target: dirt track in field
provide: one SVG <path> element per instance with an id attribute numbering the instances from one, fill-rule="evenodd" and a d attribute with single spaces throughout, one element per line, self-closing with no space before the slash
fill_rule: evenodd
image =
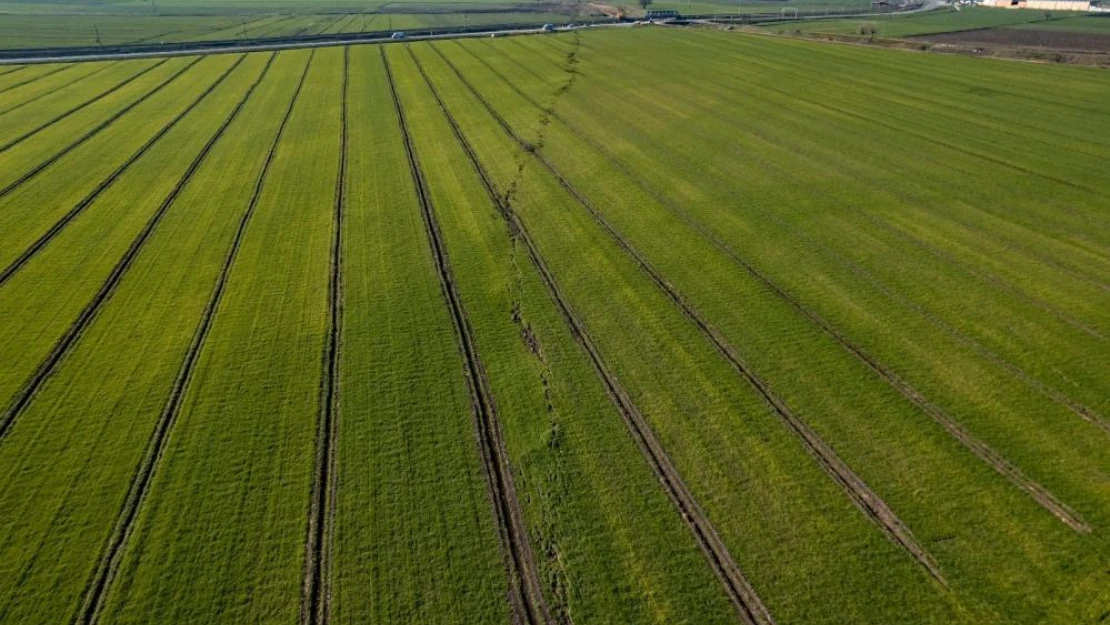
<path id="1" fill-rule="evenodd" d="M 323 358 L 323 375 L 321 381 L 321 405 L 318 428 L 312 502 L 310 511 L 305 563 L 304 595 L 301 608 L 301 624 L 324 625 L 330 621 L 331 614 L 330 561 L 335 516 L 337 444 L 339 424 L 338 401 L 339 353 L 341 343 L 343 296 L 342 246 L 346 191 L 348 143 L 348 93 L 350 69 L 349 48 L 344 48 L 341 106 L 341 132 L 339 165 L 334 194 L 333 229 L 329 283 L 329 318 L 328 337 Z"/>
<path id="2" fill-rule="evenodd" d="M 547 625 L 554 622 L 543 598 L 538 570 L 516 491 L 509 458 L 504 445 L 495 405 L 483 365 L 472 337 L 469 322 L 456 287 L 446 248 L 442 240 L 432 201 L 407 123 L 404 111 L 384 48 L 379 48 L 402 134 L 414 186 L 444 295 L 452 317 L 466 367 L 467 380 L 486 480 L 498 527 L 509 579 L 509 599 L 514 612 L 514 622 L 530 625 Z"/>
<path id="3" fill-rule="evenodd" d="M 696 501 L 646 420 L 605 364 L 591 337 L 563 294 L 524 225 L 512 210 L 507 200 L 498 194 L 492 181 L 417 58 L 412 56 L 452 129 L 453 133 L 481 180 L 491 202 L 505 220 L 514 238 L 523 243 L 550 296 L 562 314 L 572 334 L 588 355 L 596 373 L 643 454 L 675 507 L 692 532 L 711 566 L 721 581 L 744 623 L 748 625 L 774 625 L 774 620 L 746 578 Z"/>
<path id="4" fill-rule="evenodd" d="M 91 625 L 97 622 L 106 594 L 112 583 L 135 522 L 178 416 L 197 361 L 204 346 L 248 225 L 261 195 L 261 191 L 279 142 L 308 72 L 311 60 L 307 64 L 257 180 L 252 198 L 242 217 L 217 282 L 177 376 L 169 397 L 149 442 L 143 461 L 131 483 L 128 494 L 112 535 L 102 555 L 96 571 L 86 589 L 81 608 L 73 621 L 78 625 Z M 276 54 L 272 54 L 266 66 L 242 99 L 191 165 L 186 178 L 191 178 L 209 152 L 240 112 L 272 66 Z M 163 204 L 169 208 L 188 180 L 184 178 Z"/>

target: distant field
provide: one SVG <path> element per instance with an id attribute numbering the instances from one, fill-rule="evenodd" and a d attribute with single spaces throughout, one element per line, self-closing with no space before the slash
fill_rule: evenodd
<path id="1" fill-rule="evenodd" d="M 1110 35 L 1110 15 L 1081 15 L 1071 17 L 1061 16 L 1050 21 L 1016 26 L 1020 28 L 1026 28 L 1069 31 Z"/>
<path id="2" fill-rule="evenodd" d="M 348 0 L 160 0 L 140 2 L 133 0 L 51 2 L 30 0 L 0 2 L 0 49 L 109 45 L 227 39 L 251 39 L 282 36 L 463 26 L 484 24 L 565 23 L 602 17 L 601 13 L 587 3 L 491 0 L 401 0 L 394 2 Z M 725 0 L 704 0 L 696 2 L 661 0 L 651 8 L 679 10 L 684 13 L 780 13 L 784 8 L 832 14 L 867 9 L 870 4 L 861 0 L 742 0 L 738 3 Z M 635 15 L 642 10 L 634 3 L 611 3 Z"/>
<path id="3" fill-rule="evenodd" d="M 48 0 L 8 0 L 0 2 L 0 11 L 12 13 L 69 14 L 109 15 L 113 14 L 148 15 L 183 14 L 187 15 L 210 14 L 234 14 L 238 15 L 258 13 L 292 12 L 297 13 L 338 11 L 372 11 L 385 4 L 411 3 L 406 0 L 387 2 L 376 0 L 156 0 L 153 4 L 148 0 L 74 0 L 62 2 L 52 2 Z M 472 5 L 501 4 L 505 0 L 457 0 Z M 432 2 L 417 1 L 413 4 L 456 4 L 456 0 L 436 0 Z"/>
<path id="4" fill-rule="evenodd" d="M 1110 219 L 1110 73 L 1089 69 L 904 52 L 733 32 L 650 27 L 560 34 L 76 64 L 0 66 L 0 503 L 0 622 L 17 624 L 261 624 L 1098 625 L 1110 603 Z M 302 16 L 258 28 L 354 28 Z"/>
<path id="5" fill-rule="evenodd" d="M 458 10 L 483 7 L 513 7 L 532 4 L 546 4 L 540 0 L 400 0 L 390 2 L 379 0 L 156 0 L 153 7 L 149 0 L 106 0 L 98 2 L 79 0 L 63 3 L 35 0 L 11 1 L 0 1 L 0 11 L 13 13 L 74 14 L 222 14 L 356 12 L 377 12 L 382 6 L 397 10 L 411 6 L 414 12 L 424 13 L 433 8 L 452 8 Z M 696 0 L 689 1 L 658 0 L 652 4 L 652 8 L 675 8 L 684 12 L 699 13 L 722 13 L 735 12 L 741 8 L 746 12 L 778 12 L 783 7 L 827 8 L 832 11 L 845 7 L 869 7 L 871 3 L 863 0 Z M 623 6 L 633 11 L 640 10 L 636 2 L 611 2 L 615 6 Z"/>
<path id="6" fill-rule="evenodd" d="M 1110 32 L 1104 33 L 1065 29 L 1036 29 L 998 28 L 993 29 L 932 34 L 926 36 L 929 41 L 941 43 L 953 43 L 964 46 L 979 45 L 1027 49 L 1040 49 L 1046 51 L 1067 52 L 1110 53 Z"/>
<path id="7" fill-rule="evenodd" d="M 216 38 L 239 38 L 245 30 L 248 36 L 260 33 L 280 20 L 280 16 L 261 16 L 241 18 L 229 17 L 162 17 L 105 15 L 89 16 L 75 16 L 13 15 L 0 18 L 0 48 L 24 48 L 81 45 L 96 45 L 98 39 L 103 45 Z"/>
<path id="8" fill-rule="evenodd" d="M 856 0 L 744 0 L 738 2 L 730 2 L 726 0 L 706 0 L 690 2 L 679 0 L 657 0 L 651 4 L 651 9 L 672 9 L 684 14 L 732 14 L 743 13 L 747 14 L 762 13 L 779 14 L 785 8 L 791 10 L 795 9 L 805 12 L 826 12 L 833 14 L 840 12 L 870 10 L 870 1 Z M 636 3 L 629 3 L 624 5 L 638 10 Z"/>
<path id="9" fill-rule="evenodd" d="M 499 12 L 484 11 L 473 13 L 341 13 L 216 16 L 30 15 L 4 16 L 0 23 L 0 49 L 28 49 L 48 47 L 84 46 L 217 40 L 243 40 L 302 35 L 391 31 L 408 29 L 524 23 L 563 23 L 588 20 L 591 16 L 537 11 Z"/>
<path id="10" fill-rule="evenodd" d="M 1090 19 L 1073 13 L 1059 12 L 1052 13 L 1052 19 L 1045 21 L 1044 12 L 970 7 L 959 11 L 943 10 L 907 15 L 876 16 L 865 19 L 821 20 L 786 22 L 768 25 L 764 27 L 773 30 L 800 30 L 804 32 L 843 34 L 861 34 L 862 27 L 874 28 L 876 36 L 898 37 L 999 27 L 1022 26 L 1032 28 L 1066 28 L 1077 20 Z"/>
<path id="11" fill-rule="evenodd" d="M 1049 13 L 1047 20 L 1044 12 L 982 8 L 966 8 L 960 11 L 949 10 L 899 16 L 876 16 L 864 19 L 786 21 L 762 26 L 773 32 L 799 32 L 856 35 L 870 35 L 893 38 L 935 35 L 931 40 L 954 43 L 1003 45 L 1065 50 L 1084 50 L 1093 52 L 1110 50 L 1110 19 L 1099 16 L 1060 12 Z"/>
<path id="12" fill-rule="evenodd" d="M 57 3 L 29 0 L 25 2 L 0 3 L 0 49 L 109 45 L 143 43 L 251 39 L 286 36 L 477 25 L 584 21 L 601 15 L 583 3 L 543 4 L 529 0 L 510 2 L 502 0 L 451 0 L 386 2 L 345 0 L 220 0 L 158 0 L 151 2 L 122 1 Z"/>

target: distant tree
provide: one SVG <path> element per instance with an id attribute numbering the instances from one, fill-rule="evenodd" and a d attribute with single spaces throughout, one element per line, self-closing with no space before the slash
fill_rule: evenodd
<path id="1" fill-rule="evenodd" d="M 652 4 L 653 4 L 654 0 L 637 0 L 640 7 L 645 10 Z"/>
<path id="2" fill-rule="evenodd" d="M 1045 21 L 1049 21 L 1051 19 L 1052 15 L 1053 14 L 1049 11 L 1044 11 L 1043 16 L 1045 20 Z"/>

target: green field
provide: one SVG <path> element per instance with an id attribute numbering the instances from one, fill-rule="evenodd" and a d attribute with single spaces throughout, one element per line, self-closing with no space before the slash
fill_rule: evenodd
<path id="1" fill-rule="evenodd" d="M 131 0 L 68 0 L 61 2 L 38 0 L 0 1 L 0 50 L 70 47 L 84 47 L 212 41 L 240 41 L 295 36 L 465 27 L 469 26 L 554 23 L 559 24 L 609 20 L 597 7 L 585 2 L 526 0 L 403 0 L 396 2 L 349 0 L 157 0 L 148 3 Z M 660 0 L 649 7 L 655 9 L 674 9 L 687 14 L 778 14 L 785 10 L 831 14 L 865 11 L 871 6 L 862 0 L 707 0 L 691 1 Z M 643 14 L 636 2 L 607 3 L 630 16 Z"/>
<path id="2" fill-rule="evenodd" d="M 1044 11 L 1024 10 L 1005 10 L 993 8 L 965 7 L 958 11 L 947 9 L 907 15 L 872 16 L 864 19 L 852 18 L 837 20 L 811 20 L 789 21 L 763 26 L 773 31 L 788 31 L 799 30 L 803 32 L 841 34 L 873 34 L 884 37 L 900 37 L 991 28 L 1019 27 L 1024 28 L 1073 30 L 1099 32 L 1099 26 L 1110 26 L 1110 20 L 1067 12 L 1050 12 L 1050 18 L 1046 20 Z"/>
<path id="3" fill-rule="evenodd" d="M 220 40 L 244 41 L 293 36 L 476 26 L 487 24 L 529 24 L 581 22 L 603 18 L 588 10 L 563 12 L 536 10 L 485 10 L 478 12 L 380 12 L 372 9 L 364 11 L 336 12 L 316 12 L 204 15 L 199 16 L 98 14 L 86 15 L 0 14 L 0 49 L 23 49 L 193 42 Z"/>
<path id="4" fill-rule="evenodd" d="M 1110 15 L 1096 15 L 1062 16 L 1058 19 L 1053 19 L 1045 22 L 1020 25 L 1019 28 L 1041 28 L 1046 29 L 1110 35 Z"/>
<path id="5" fill-rule="evenodd" d="M 254 623 L 924 625 L 1096 625 L 1110 610 L 1110 219 L 1110 76 L 1099 70 L 922 54 L 740 33 L 645 28 L 79 64 L 0 66 L 0 475 L 0 623 Z M 305 28 L 302 17 L 268 20 L 261 28 Z"/>
<path id="6" fill-rule="evenodd" d="M 653 0 L 650 9 L 673 9 L 687 15 L 710 14 L 781 14 L 784 8 L 791 12 L 795 9 L 802 12 L 825 13 L 832 15 L 839 13 L 868 11 L 871 7 L 870 3 L 859 0 L 741 0 L 737 1 L 721 0 Z M 622 5 L 636 9 L 636 2 Z"/>

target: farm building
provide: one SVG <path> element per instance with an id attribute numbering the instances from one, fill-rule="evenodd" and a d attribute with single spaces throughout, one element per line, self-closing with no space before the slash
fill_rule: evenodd
<path id="1" fill-rule="evenodd" d="M 1054 11 L 1078 11 L 1085 12 L 1099 10 L 1099 0 L 983 0 L 982 5 L 989 7 L 1020 9 L 1028 9 Z"/>

